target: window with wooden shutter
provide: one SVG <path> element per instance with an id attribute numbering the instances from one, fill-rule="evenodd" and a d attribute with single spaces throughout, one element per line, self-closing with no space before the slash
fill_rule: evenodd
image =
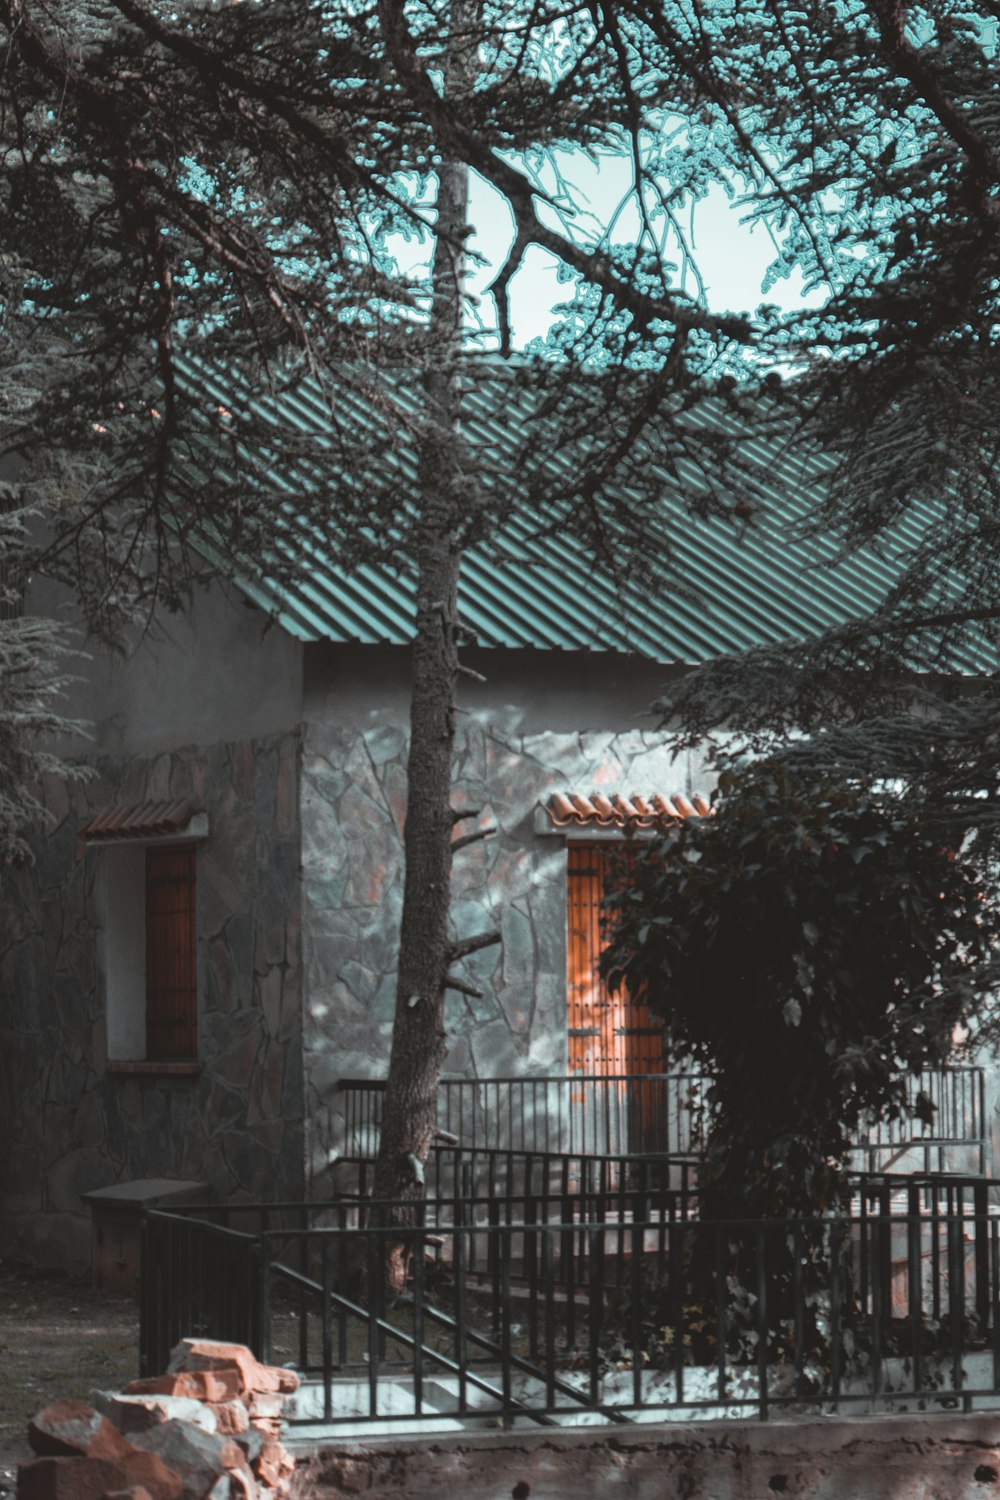
<path id="1" fill-rule="evenodd" d="M 612 994 L 599 976 L 598 961 L 602 946 L 601 907 L 607 882 L 614 867 L 629 857 L 629 851 L 613 844 L 568 845 L 568 1015 L 570 1071 L 594 1077 L 658 1073 L 666 1070 L 663 1025 L 643 1006 L 635 1002 L 621 989 Z"/>
<path id="2" fill-rule="evenodd" d="M 195 930 L 195 884 L 196 850 L 194 845 L 146 846 L 146 1056 L 150 1061 L 193 1059 L 197 1053 L 197 976 Z"/>

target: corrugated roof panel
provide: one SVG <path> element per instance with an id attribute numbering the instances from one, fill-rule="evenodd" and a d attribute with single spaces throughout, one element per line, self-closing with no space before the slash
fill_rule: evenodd
<path id="1" fill-rule="evenodd" d="M 695 663 L 722 653 L 817 633 L 877 609 L 897 580 L 905 553 L 919 546 L 934 518 L 931 506 L 915 506 L 894 531 L 889 556 L 865 547 L 843 559 L 837 537 L 802 535 L 803 525 L 822 499 L 823 455 L 793 452 L 776 439 L 740 432 L 736 417 L 721 407 L 686 414 L 692 431 L 715 429 L 739 438 L 746 471 L 739 494 L 753 505 L 754 521 L 740 530 L 722 519 L 693 518 L 684 500 L 707 494 L 706 479 L 685 455 L 675 455 L 677 480 L 650 454 L 650 470 L 663 472 L 662 513 L 650 524 L 646 557 L 654 584 L 640 586 L 599 571 L 568 522 L 548 536 L 527 501 L 515 505 L 489 547 L 472 547 L 465 553 L 459 588 L 459 612 L 483 646 L 635 652 L 660 662 Z M 262 481 L 286 497 L 287 527 L 282 550 L 298 565 L 295 581 L 245 580 L 246 594 L 300 639 L 401 645 L 412 640 L 415 617 L 415 576 L 366 565 L 348 573 L 317 538 L 295 504 L 295 494 L 310 497 L 324 477 L 320 460 L 325 447 L 337 479 L 350 484 L 352 476 L 340 473 L 328 397 L 307 377 L 291 389 L 255 392 L 247 380 L 189 360 L 183 366 L 187 387 L 230 409 L 243 405 L 314 440 L 321 456 L 262 468 Z M 467 391 L 467 430 L 488 485 L 518 485 L 519 418 L 542 398 L 510 381 L 508 370 L 495 366 Z M 404 423 L 390 434 L 383 460 L 399 478 L 401 510 L 418 475 L 414 436 L 420 412 L 415 372 L 406 372 L 415 389 L 386 377 L 386 405 L 404 412 Z M 335 392 L 337 421 L 376 444 L 389 429 L 383 412 L 346 380 Z M 545 454 L 548 470 L 572 477 L 566 454 Z M 983 670 L 985 659 L 965 650 L 955 658 L 960 669 Z M 678 577 L 694 596 L 686 598 Z"/>

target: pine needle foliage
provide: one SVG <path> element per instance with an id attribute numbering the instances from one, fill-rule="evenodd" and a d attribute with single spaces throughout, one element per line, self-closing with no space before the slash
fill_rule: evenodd
<path id="1" fill-rule="evenodd" d="M 44 777 L 80 779 L 89 775 L 86 766 L 65 761 L 50 749 L 54 740 L 84 735 L 84 726 L 60 713 L 60 696 L 74 657 L 57 625 L 51 618 L 25 615 L 23 609 L 26 579 L 25 564 L 29 550 L 28 529 L 33 518 L 14 509 L 10 489 L 0 484 L 0 868 L 31 857 L 30 830 L 44 827 L 49 817 L 41 794 Z"/>

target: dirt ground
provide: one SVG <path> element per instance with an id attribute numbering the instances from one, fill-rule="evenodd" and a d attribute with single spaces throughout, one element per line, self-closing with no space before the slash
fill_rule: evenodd
<path id="1" fill-rule="evenodd" d="M 17 1463 L 32 1457 L 26 1438 L 26 1424 L 31 1415 L 59 1396 L 88 1401 L 93 1389 L 119 1389 L 138 1374 L 138 1311 L 135 1299 L 113 1298 L 92 1288 L 89 1279 L 77 1281 L 0 1261 L 0 1500 L 14 1492 Z"/>

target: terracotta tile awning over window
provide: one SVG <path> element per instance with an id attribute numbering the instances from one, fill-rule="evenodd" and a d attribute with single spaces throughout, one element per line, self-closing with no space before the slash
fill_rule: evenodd
<path id="1" fill-rule="evenodd" d="M 594 790 L 589 797 L 576 793 L 553 793 L 545 805 L 545 810 L 554 826 L 562 828 L 652 828 L 694 816 L 708 816 L 711 810 L 708 802 L 702 795 L 696 795 L 690 800 L 681 793 L 668 797 L 656 794 L 648 798 L 633 793 L 629 798 L 617 793 L 610 798 Z"/>
<path id="2" fill-rule="evenodd" d="M 81 836 L 88 841 L 111 839 L 119 840 L 128 838 L 149 839 L 176 834 L 185 829 L 194 815 L 194 808 L 186 798 L 171 801 L 153 802 L 113 806 L 97 816 L 81 830 Z"/>

